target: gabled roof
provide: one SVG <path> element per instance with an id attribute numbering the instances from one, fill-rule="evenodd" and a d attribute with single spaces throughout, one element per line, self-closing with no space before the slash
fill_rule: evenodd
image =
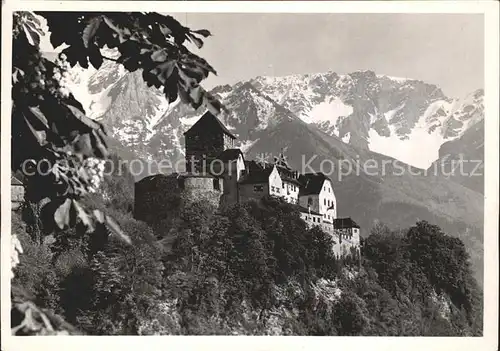
<path id="1" fill-rule="evenodd" d="M 250 161 L 246 164 L 247 168 L 247 172 L 244 176 L 240 183 L 243 184 L 253 184 L 266 183 L 269 181 L 269 177 L 274 168 L 274 166 L 261 167 L 256 161 Z"/>
<path id="2" fill-rule="evenodd" d="M 234 139 L 236 138 L 226 127 L 218 118 L 211 113 L 212 112 L 206 111 L 202 116 L 189 130 L 184 133 L 184 135 L 195 133 L 203 133 L 207 131 L 207 129 L 213 128 L 217 128 L 221 130 L 225 134 Z"/>
<path id="3" fill-rule="evenodd" d="M 236 149 L 228 149 L 224 150 L 221 154 L 219 154 L 217 158 L 224 162 L 230 161 L 238 159 L 239 155 L 240 155 L 244 158 L 242 151 L 240 149 L 234 148 Z"/>
<path id="4" fill-rule="evenodd" d="M 14 176 L 11 176 L 11 185 L 17 185 L 22 186 L 23 184 L 19 179 Z"/>
<path id="5" fill-rule="evenodd" d="M 299 180 L 302 186 L 299 195 L 318 195 L 321 191 L 325 180 L 331 180 L 324 174 L 320 172 L 318 173 L 309 173 L 300 175 Z"/>
<path id="6" fill-rule="evenodd" d="M 345 218 L 338 218 L 333 220 L 333 225 L 335 229 L 341 229 L 360 228 L 358 224 L 355 222 L 349 217 Z"/>
<path id="7" fill-rule="evenodd" d="M 296 177 L 295 172 L 288 168 L 282 166 L 276 165 L 278 171 L 282 180 L 283 181 L 295 184 L 299 187 L 303 186 L 302 185 Z"/>

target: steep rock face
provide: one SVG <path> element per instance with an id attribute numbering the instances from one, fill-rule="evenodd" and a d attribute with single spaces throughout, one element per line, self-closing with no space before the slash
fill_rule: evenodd
<path id="1" fill-rule="evenodd" d="M 294 113 L 306 122 L 315 125 L 328 134 L 338 136 L 346 143 L 391 156 L 418 167 L 427 168 L 438 156 L 439 147 L 446 141 L 458 137 L 471 125 L 483 117 L 483 90 L 478 90 L 462 100 L 448 98 L 437 86 L 416 80 L 377 75 L 371 71 L 359 71 L 344 75 L 329 72 L 324 74 L 298 75 L 283 77 L 258 77 L 251 81 L 254 86 Z M 422 153 L 422 144 L 426 149 Z"/>
<path id="2" fill-rule="evenodd" d="M 247 159 L 276 156 L 282 149 L 286 150 L 290 163 L 300 171 L 317 171 L 330 172 L 338 199 L 340 216 L 352 216 L 364 229 L 365 236 L 375 221 L 382 221 L 394 226 L 407 227 L 419 219 L 425 219 L 440 226 L 449 233 L 462 237 L 471 251 L 477 272 L 481 272 L 482 248 L 482 196 L 479 192 L 482 187 L 465 179 L 449 179 L 439 174 L 410 174 L 410 170 L 424 171 L 446 153 L 472 152 L 477 142 L 477 153 L 471 156 L 483 159 L 482 142 L 485 130 L 480 127 L 484 117 L 483 90 L 477 90 L 462 100 L 449 99 L 437 86 L 420 81 L 383 76 L 370 71 L 361 71 L 342 75 L 332 72 L 281 77 L 260 77 L 232 85 L 218 86 L 212 90 L 230 110 L 219 117 L 238 139 L 238 145 L 246 154 Z M 182 170 L 176 168 L 176 162 L 184 158 L 183 133 L 191 127 L 204 112 L 176 103 L 169 105 L 158 90 L 146 86 L 141 79 L 140 72 L 128 73 L 112 62 L 107 62 L 98 70 L 73 70 L 71 80 L 71 87 L 90 115 L 104 122 L 117 146 L 152 164 L 168 160 L 172 168 L 161 169 L 165 173 Z M 380 167 L 373 173 L 346 169 L 371 160 Z M 403 175 L 394 174 L 398 162 L 404 169 Z M 301 169 L 312 158 L 311 169 Z M 159 171 L 154 166 L 142 175 Z M 386 170 L 380 169 L 385 160 Z"/>
<path id="3" fill-rule="evenodd" d="M 439 151 L 439 158 L 429 167 L 428 172 L 447 179 L 451 180 L 479 193 L 484 194 L 484 138 L 485 134 L 484 125 L 484 119 L 480 121 L 468 128 L 464 134 L 458 138 L 447 142 L 442 145 Z"/>
<path id="4" fill-rule="evenodd" d="M 282 119 L 300 119 L 329 135 L 339 137 L 344 143 L 390 156 L 417 167 L 427 169 L 439 156 L 439 149 L 443 143 L 458 138 L 472 125 L 484 118 L 483 91 L 477 90 L 462 100 L 448 98 L 437 86 L 417 80 L 378 75 L 371 71 L 358 71 L 342 75 L 332 72 L 274 77 L 257 77 L 246 82 L 215 87 L 211 92 L 220 98 L 229 109 L 229 114 L 220 117 L 231 131 L 238 136 L 241 149 L 246 149 Z M 112 135 L 126 146 L 132 147 L 144 159 L 152 161 L 159 157 L 168 157 L 172 162 L 183 157 L 183 132 L 195 123 L 204 111 L 195 111 L 189 107 L 175 103 L 169 106 L 159 90 L 148 87 L 142 82 L 140 72 L 128 73 L 120 66 L 111 61 L 106 61 L 98 71 L 74 69 L 70 79 L 71 89 L 87 109 L 89 115 L 101 119 L 109 128 Z"/>

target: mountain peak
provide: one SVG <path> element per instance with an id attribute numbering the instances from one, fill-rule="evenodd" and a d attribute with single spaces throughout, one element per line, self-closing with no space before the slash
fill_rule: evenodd
<path id="1" fill-rule="evenodd" d="M 426 168 L 437 158 L 439 147 L 445 142 L 460 136 L 472 125 L 483 118 L 483 89 L 478 89 L 463 99 L 449 99 L 438 86 L 414 79 L 378 74 L 372 70 L 360 70 L 345 74 L 339 74 L 331 70 L 326 72 L 284 75 L 278 77 L 260 76 L 231 85 L 216 86 L 210 91 L 231 111 L 224 116 L 225 125 L 245 144 L 251 144 L 270 128 L 285 120 L 301 120 L 316 127 L 323 132 L 354 146 L 391 156 L 418 167 Z M 195 123 L 202 113 L 184 105 L 169 105 L 160 92 L 143 84 L 137 72 L 128 74 L 121 66 L 107 60 L 99 70 L 80 70 L 74 74 L 72 88 L 78 92 L 76 96 L 90 112 L 90 116 L 100 117 L 115 133 L 118 139 L 126 143 L 133 139 L 134 148 L 140 146 L 150 150 L 151 139 L 157 146 L 179 149 L 177 154 L 182 154 L 182 133 Z M 151 150 L 146 152 L 146 159 L 159 152 Z M 420 152 L 422 144 L 427 146 L 426 152 Z"/>

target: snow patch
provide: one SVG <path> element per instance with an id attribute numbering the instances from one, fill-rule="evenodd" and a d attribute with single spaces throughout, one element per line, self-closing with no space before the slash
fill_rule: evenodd
<path id="1" fill-rule="evenodd" d="M 399 82 L 400 83 L 404 83 L 412 79 L 409 78 L 399 77 L 384 75 L 376 75 L 378 79 L 379 78 L 387 78 L 393 81 Z"/>
<path id="2" fill-rule="evenodd" d="M 404 104 L 392 110 L 388 111 L 384 113 L 384 116 L 387 122 L 390 124 L 391 120 L 395 115 L 404 105 Z"/>
<path id="3" fill-rule="evenodd" d="M 252 98 L 256 106 L 257 112 L 257 116 L 259 120 L 259 124 L 256 130 L 261 130 L 265 129 L 273 122 L 271 119 L 274 114 L 274 104 L 270 101 L 258 95 L 251 91 Z"/>
<path id="4" fill-rule="evenodd" d="M 408 164 L 419 168 L 426 169 L 439 157 L 439 147 L 443 144 L 444 140 L 440 133 L 429 133 L 426 128 L 415 127 L 409 135 L 407 140 L 401 140 L 394 131 L 394 127 L 390 126 L 391 132 L 390 137 L 381 136 L 373 129 L 369 129 L 369 150 L 389 156 Z"/>
<path id="5" fill-rule="evenodd" d="M 201 117 L 202 116 L 195 116 L 193 117 L 183 117 L 179 118 L 179 119 L 181 123 L 182 124 L 186 126 L 191 126 L 195 124 Z"/>
<path id="6" fill-rule="evenodd" d="M 299 116 L 304 122 L 309 123 L 315 123 L 327 121 L 335 125 L 339 117 L 343 117 L 348 116 L 352 114 L 353 110 L 352 106 L 344 104 L 340 98 L 334 97 L 329 101 L 325 101 L 318 104 L 313 107 L 310 111 Z"/>
<path id="7" fill-rule="evenodd" d="M 257 139 L 253 141 L 251 140 L 246 140 L 241 142 L 239 147 L 243 154 L 244 154 L 260 139 Z"/>

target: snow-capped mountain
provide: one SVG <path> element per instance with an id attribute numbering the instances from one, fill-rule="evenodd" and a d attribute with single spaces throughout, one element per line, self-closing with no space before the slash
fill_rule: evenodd
<path id="1" fill-rule="evenodd" d="M 218 116 L 238 139 L 239 145 L 251 160 L 266 151 L 274 155 L 284 147 L 294 168 L 300 169 L 301 157 L 316 157 L 313 168 L 318 171 L 322 160 L 372 160 L 392 162 L 394 158 L 424 170 L 433 164 L 447 163 L 443 155 L 468 149 L 477 134 L 481 134 L 481 122 L 484 118 L 483 91 L 479 89 L 463 99 L 450 99 L 436 86 L 421 81 L 383 76 L 370 71 L 361 71 L 343 75 L 332 72 L 281 77 L 259 77 L 232 85 L 218 86 L 211 91 L 220 98 L 230 112 Z M 467 246 L 474 254 L 474 265 L 479 273 L 482 265 L 482 207 L 481 180 L 451 179 L 439 175 L 428 177 L 405 174 L 399 176 L 388 174 L 350 176 L 340 181 L 333 173 L 340 214 L 347 216 L 354 216 L 367 233 L 376 220 L 401 228 L 413 225 L 417 217 L 438 224 L 447 232 L 463 236 Z M 168 105 L 161 92 L 144 84 L 140 72 L 128 73 L 112 62 L 107 62 L 98 70 L 74 70 L 69 80 L 70 88 L 85 107 L 87 114 L 103 121 L 114 141 L 118 142 L 117 150 L 129 152 L 143 160 L 160 162 L 166 159 L 173 163 L 184 158 L 183 135 L 204 112 L 179 103 Z"/>
<path id="2" fill-rule="evenodd" d="M 483 90 L 478 90 L 463 99 L 453 99 L 445 96 L 439 87 L 418 80 L 378 75 L 371 71 L 358 71 L 347 74 L 338 74 L 333 72 L 275 77 L 259 77 L 232 85 L 218 86 L 211 91 L 219 97 L 230 111 L 220 118 L 238 138 L 241 149 L 246 150 L 267 130 L 284 119 L 299 119 L 318 128 L 325 133 L 356 147 L 390 156 L 413 166 L 426 169 L 438 158 L 441 145 L 462 136 L 466 130 L 484 118 Z M 99 70 L 74 69 L 69 80 L 70 89 L 83 104 L 90 116 L 100 119 L 107 125 L 111 135 L 126 146 L 130 146 L 142 159 L 151 160 L 168 157 L 174 161 L 183 157 L 183 134 L 205 111 L 195 111 L 190 107 L 176 103 L 169 105 L 158 89 L 146 87 L 139 72 L 129 73 L 112 61 L 106 61 Z"/>
<path id="3" fill-rule="evenodd" d="M 295 75 L 284 77 L 257 77 L 250 82 L 265 94 L 292 111 L 307 123 L 314 124 L 327 133 L 339 137 L 345 142 L 390 156 L 417 167 L 426 168 L 438 157 L 439 147 L 445 142 L 461 136 L 468 128 L 483 118 L 483 90 L 477 90 L 462 100 L 448 98 L 437 86 L 416 80 L 378 75 L 371 71 L 357 71 L 343 76 L 333 72 L 307 75 Z"/>

